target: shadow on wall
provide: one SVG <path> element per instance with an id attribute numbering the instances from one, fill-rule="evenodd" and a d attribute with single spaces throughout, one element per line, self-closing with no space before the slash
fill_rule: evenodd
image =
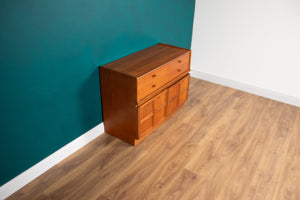
<path id="1" fill-rule="evenodd" d="M 87 131 L 94 127 L 96 125 L 103 121 L 102 113 L 101 94 L 100 87 L 99 74 L 98 67 L 106 64 L 138 51 L 149 47 L 158 43 L 158 41 L 156 41 L 151 38 L 146 37 L 127 34 L 123 34 L 110 41 L 106 41 L 106 43 L 102 44 L 101 48 L 92 50 L 92 62 L 90 66 L 86 66 L 93 72 L 87 76 L 88 78 L 84 81 L 80 90 L 79 97 L 80 101 L 79 103 L 80 119 L 79 119 L 82 130 Z"/>
<path id="2" fill-rule="evenodd" d="M 80 105 L 79 103 L 80 108 L 79 109 L 81 114 L 80 116 L 81 120 L 80 118 L 81 125 L 84 129 L 86 131 L 90 130 L 92 128 L 100 122 L 102 122 L 102 113 L 101 100 L 100 87 L 99 80 L 98 67 L 95 67 L 95 68 L 88 78 L 83 84 L 81 89 L 79 93 L 80 97 Z"/>

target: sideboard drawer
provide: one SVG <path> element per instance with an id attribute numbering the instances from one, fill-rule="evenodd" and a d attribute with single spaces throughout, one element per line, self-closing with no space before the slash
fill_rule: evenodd
<path id="1" fill-rule="evenodd" d="M 156 90 L 160 88 L 165 84 L 169 82 L 181 74 L 187 72 L 189 69 L 189 53 L 185 53 L 187 54 L 182 55 L 166 64 L 160 67 L 137 79 L 137 101 L 138 101 L 142 99 Z"/>

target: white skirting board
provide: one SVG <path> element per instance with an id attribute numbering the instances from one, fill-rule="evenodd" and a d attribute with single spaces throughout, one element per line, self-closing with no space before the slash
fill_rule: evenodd
<path id="1" fill-rule="evenodd" d="M 69 156 L 87 144 L 100 135 L 104 132 L 104 127 L 103 123 L 101 123 L 95 127 L 74 140 L 58 150 L 38 163 L 33 166 L 0 187 L 0 199 L 4 199 L 6 198 L 39 176 L 55 165 Z"/>
<path id="2" fill-rule="evenodd" d="M 280 93 L 270 90 L 262 88 L 252 85 L 232 80 L 220 77 L 210 74 L 205 73 L 195 70 L 191 70 L 191 76 L 200 79 L 215 83 L 229 87 L 240 90 L 267 98 L 285 103 L 295 106 L 300 107 L 300 98 L 295 97 Z"/>

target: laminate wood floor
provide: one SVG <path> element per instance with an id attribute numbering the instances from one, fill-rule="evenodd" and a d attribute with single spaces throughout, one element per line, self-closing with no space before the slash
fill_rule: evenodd
<path id="1" fill-rule="evenodd" d="M 252 199 L 271 200 L 300 199 L 300 108 L 274 101 L 261 97 L 200 80 L 191 78 L 189 99 L 184 106 L 136 147 L 131 146 L 107 134 L 103 134 L 80 150 L 63 161 L 11 196 L 9 199 L 70 199 L 127 200 L 170 200 L 217 200 Z"/>

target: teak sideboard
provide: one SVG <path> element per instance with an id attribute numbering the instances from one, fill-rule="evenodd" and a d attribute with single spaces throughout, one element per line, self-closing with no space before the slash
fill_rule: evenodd
<path id="1" fill-rule="evenodd" d="M 191 52 L 190 50 L 164 44 L 161 43 L 156 45 L 132 54 L 110 63 L 99 67 L 102 107 L 103 117 L 105 132 L 133 145 L 137 144 L 182 106 L 188 98 L 190 62 Z"/>

